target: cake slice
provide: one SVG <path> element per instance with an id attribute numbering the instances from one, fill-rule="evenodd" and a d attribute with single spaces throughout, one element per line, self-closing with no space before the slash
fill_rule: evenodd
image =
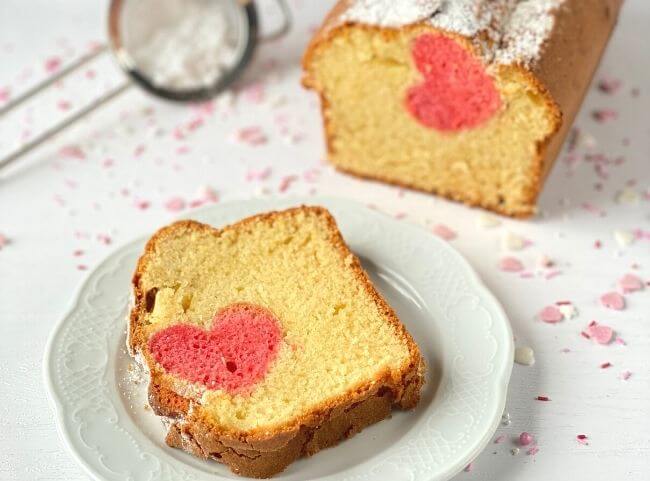
<path id="1" fill-rule="evenodd" d="M 535 214 L 537 198 L 575 117 L 617 18 L 623 0 L 340 0 L 315 35 L 304 56 L 304 85 L 320 94 L 329 160 L 341 171 L 433 193 L 518 218 Z"/>
<path id="2" fill-rule="evenodd" d="M 158 231 L 147 244 L 133 277 L 134 305 L 130 314 L 129 351 L 149 369 L 149 405 L 169 426 L 166 443 L 202 458 L 210 458 L 226 464 L 237 474 L 254 477 L 271 477 L 299 457 L 313 454 L 388 416 L 392 407 L 412 408 L 417 404 L 423 382 L 424 364 L 417 346 L 386 301 L 376 291 L 354 255 L 345 244 L 330 213 L 321 207 L 302 207 L 252 217 L 219 230 L 193 221 L 179 221 Z"/>

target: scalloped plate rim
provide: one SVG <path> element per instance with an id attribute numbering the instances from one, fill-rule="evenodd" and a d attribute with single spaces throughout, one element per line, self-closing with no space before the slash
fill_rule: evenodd
<path id="1" fill-rule="evenodd" d="M 493 417 L 491 425 L 482 438 L 474 443 L 473 449 L 465 454 L 460 461 L 450 466 L 430 481 L 447 481 L 458 474 L 485 449 L 498 426 L 505 407 L 508 389 L 514 362 L 514 341 L 511 325 L 502 305 L 484 283 L 468 261 L 448 243 L 434 235 L 430 235 L 430 239 L 440 248 L 454 256 L 470 279 L 473 287 L 479 291 L 481 295 L 492 303 L 506 331 L 507 340 L 505 357 L 506 361 L 499 366 L 499 373 L 496 377 L 499 389 L 494 393 L 499 395 L 496 412 Z M 120 244 L 108 253 L 90 270 L 85 273 L 75 289 L 71 301 L 52 329 L 46 342 L 42 365 L 42 372 L 48 398 L 54 411 L 56 430 L 66 449 L 92 479 L 99 481 L 109 480 L 97 472 L 93 467 L 75 447 L 71 434 L 65 428 L 64 410 L 55 385 L 51 371 L 54 344 L 63 327 L 80 304 L 82 291 L 89 285 L 92 275 L 112 259 L 136 244 L 145 242 L 150 236 L 145 235 Z M 327 196 L 311 196 L 309 197 L 275 197 L 232 200 L 225 202 L 202 207 L 189 211 L 180 216 L 175 220 L 181 220 L 199 216 L 214 209 L 225 209 L 229 206 L 244 204 L 259 207 L 259 213 L 301 205 L 334 204 L 346 203 L 354 207 L 363 209 L 390 223 L 399 223 L 400 229 L 409 229 L 422 233 L 426 230 L 418 225 L 399 221 L 382 212 L 369 208 L 356 200 Z M 265 208 L 265 203 L 271 206 Z M 235 221 L 228 221 L 226 225 Z"/>

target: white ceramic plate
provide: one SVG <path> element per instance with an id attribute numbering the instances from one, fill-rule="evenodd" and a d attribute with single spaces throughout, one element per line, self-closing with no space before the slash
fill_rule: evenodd
<path id="1" fill-rule="evenodd" d="M 396 412 L 391 419 L 378 423 L 339 445 L 293 464 L 275 479 L 290 480 L 340 480 L 445 481 L 463 469 L 488 443 L 502 416 L 513 359 L 512 332 L 503 310 L 463 258 L 447 244 L 417 226 L 395 220 L 347 200 L 315 197 L 285 200 L 257 200 L 218 205 L 192 213 L 190 217 L 219 227 L 255 213 L 303 204 L 324 205 L 333 213 L 350 248 L 360 257 L 365 269 L 417 341 L 430 369 L 421 402 L 413 412 Z M 145 408 L 146 386 L 129 381 L 132 362 L 125 350 L 126 315 L 132 271 L 146 239 L 137 240 L 117 250 L 94 270 L 74 298 L 72 308 L 52 333 L 44 359 L 46 384 L 54 404 L 59 432 L 73 455 L 96 480 L 170 481 L 239 479 L 221 464 L 202 461 L 164 445 L 164 429 L 155 415 Z"/>

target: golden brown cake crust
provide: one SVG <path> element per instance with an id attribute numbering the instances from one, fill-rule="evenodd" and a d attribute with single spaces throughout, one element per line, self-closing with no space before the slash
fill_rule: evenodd
<path id="1" fill-rule="evenodd" d="M 422 190 L 473 206 L 485 208 L 507 216 L 522 218 L 530 217 L 537 212 L 536 203 L 545 181 L 557 158 L 566 137 L 578 112 L 606 45 L 616 23 L 623 0 L 567 0 L 554 14 L 555 20 L 553 29 L 544 43 L 539 57 L 530 67 L 519 64 L 503 65 L 498 68 L 519 70 L 543 96 L 554 125 L 553 132 L 538 143 L 532 171 L 533 188 L 526 192 L 526 200 L 515 210 L 474 199 L 470 199 L 458 193 L 424 189 L 378 175 L 363 175 L 336 165 L 338 170 L 370 180 L 375 180 L 417 190 Z M 379 31 L 383 35 L 391 35 L 400 30 L 420 28 L 424 25 L 433 30 L 438 30 L 423 23 L 414 23 L 396 29 L 342 21 L 341 17 L 354 0 L 339 0 L 314 35 L 303 56 L 303 85 L 316 91 L 320 100 L 327 150 L 331 155 L 333 146 L 333 133 L 326 114 L 329 108 L 325 93 L 319 89 L 311 75 L 310 68 L 313 57 L 321 46 L 339 34 L 345 35 L 347 30 L 358 28 Z M 463 38 L 450 31 L 444 34 Z"/>
<path id="2" fill-rule="evenodd" d="M 279 472 L 300 456 L 312 454 L 358 432 L 364 427 L 388 416 L 393 405 L 406 409 L 413 408 L 419 401 L 425 368 L 419 349 L 392 309 L 375 289 L 359 262 L 346 245 L 331 214 L 324 208 L 303 206 L 281 212 L 272 212 L 251 217 L 219 230 L 194 221 L 180 221 L 158 231 L 146 244 L 144 253 L 139 260 L 132 280 L 134 299 L 129 325 L 129 349 L 133 355 L 141 355 L 149 370 L 149 403 L 156 414 L 173 420 L 166 440 L 168 444 L 203 458 L 211 458 L 226 464 L 236 473 L 257 478 L 269 477 Z M 195 406 L 196 401 L 179 395 L 153 360 L 146 348 L 147 341 L 140 326 L 145 317 L 148 300 L 140 281 L 150 256 L 155 255 L 158 242 L 166 237 L 189 232 L 207 232 L 218 237 L 225 231 L 242 228 L 259 221 L 272 223 L 279 215 L 321 215 L 327 222 L 333 244 L 343 257 L 351 256 L 352 262 L 350 266 L 359 282 L 373 299 L 379 309 L 405 341 L 410 354 L 409 362 L 403 366 L 398 376 L 385 373 L 338 398 L 330 400 L 302 416 L 270 431 L 253 430 L 246 432 L 231 431 L 213 425 Z"/>
<path id="3" fill-rule="evenodd" d="M 555 16 L 555 25 L 539 59 L 532 67 L 531 71 L 549 91 L 562 112 L 563 120 L 561 127 L 548 145 L 544 156 L 540 181 L 540 188 L 551 170 L 576 117 L 617 20 L 623 0 L 566 0 Z"/>

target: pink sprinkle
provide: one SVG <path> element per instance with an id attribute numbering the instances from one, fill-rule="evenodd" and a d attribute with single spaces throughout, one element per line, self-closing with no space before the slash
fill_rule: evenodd
<path id="1" fill-rule="evenodd" d="M 218 193 L 214 189 L 206 185 L 199 188 L 198 193 L 198 198 L 201 202 L 210 203 L 214 203 L 218 202 L 219 198 Z M 194 208 L 195 206 L 190 205 Z"/>
<path id="2" fill-rule="evenodd" d="M 262 170 L 256 170 L 250 169 L 246 174 L 246 181 L 250 182 L 251 181 L 259 181 L 267 179 L 271 175 L 272 171 L 271 167 L 267 167 Z"/>
<path id="3" fill-rule="evenodd" d="M 591 203 L 587 202 L 586 202 L 582 204 L 581 203 L 581 208 L 589 212 L 597 215 L 601 217 L 603 217 L 606 215 L 605 211 Z"/>
<path id="4" fill-rule="evenodd" d="M 245 143 L 252 146 L 256 146 L 264 144 L 268 141 L 267 137 L 259 126 L 252 126 L 238 130 L 236 134 L 236 139 L 241 142 Z"/>
<path id="5" fill-rule="evenodd" d="M 134 204 L 136 208 L 140 209 L 141 210 L 145 210 L 149 208 L 150 206 L 150 202 L 145 200 L 136 200 Z"/>
<path id="6" fill-rule="evenodd" d="M 45 61 L 44 67 L 46 72 L 49 73 L 53 73 L 59 69 L 61 64 L 61 59 L 58 57 L 51 57 Z"/>
<path id="7" fill-rule="evenodd" d="M 10 241 L 9 240 L 6 236 L 1 233 L 0 234 L 0 250 L 4 247 L 8 245 L 9 245 Z"/>
<path id="8" fill-rule="evenodd" d="M 602 363 L 600 366 L 601 369 L 606 369 L 612 366 L 613 365 L 609 362 L 604 362 L 606 363 Z"/>
<path id="9" fill-rule="evenodd" d="M 602 247 L 602 242 L 600 240 L 596 240 L 594 243 L 594 248 L 599 249 Z"/>
<path id="10" fill-rule="evenodd" d="M 140 156 L 144 153 L 145 149 L 145 146 L 143 145 L 138 145 L 134 150 L 133 154 L 135 157 L 139 157 Z"/>
<path id="11" fill-rule="evenodd" d="M 77 269 L 81 271 L 84 271 L 88 269 L 88 267 L 87 266 L 83 264 L 79 264 L 78 266 L 77 264 Z"/>
<path id="12" fill-rule="evenodd" d="M 473 463 L 469 463 L 464 469 L 465 472 L 471 472 L 473 469 Z"/>
<path id="13" fill-rule="evenodd" d="M 293 175 L 289 175 L 282 178 L 279 187 L 279 191 L 282 192 L 286 192 L 289 188 L 293 182 L 297 180 L 297 176 Z"/>
<path id="14" fill-rule="evenodd" d="M 62 111 L 68 111 L 71 107 L 71 103 L 65 100 L 61 100 L 57 102 L 57 108 Z"/>
<path id="15" fill-rule="evenodd" d="M 526 432 L 522 432 L 519 437 L 519 443 L 521 446 L 525 446 L 529 445 L 534 442 L 534 439 L 532 435 Z"/>
<path id="16" fill-rule="evenodd" d="M 633 274 L 627 274 L 619 280 L 619 285 L 624 293 L 629 293 L 641 290 L 643 289 L 643 281 L 637 276 Z"/>
<path id="17" fill-rule="evenodd" d="M 535 399 L 539 401 L 546 402 L 550 401 L 551 399 L 549 397 L 545 396 L 537 396 Z"/>
<path id="18" fill-rule="evenodd" d="M 89 70 L 86 70 L 85 74 L 84 74 L 87 79 L 94 79 L 96 76 L 96 71 L 92 69 L 87 69 Z"/>
<path id="19" fill-rule="evenodd" d="M 625 308 L 625 298 L 620 294 L 616 292 L 609 292 L 602 295 L 600 298 L 601 303 L 607 308 L 615 310 L 621 310 Z"/>
<path id="20" fill-rule="evenodd" d="M 538 446 L 534 446 L 527 450 L 527 455 L 536 455 L 539 451 L 539 450 Z"/>
<path id="21" fill-rule="evenodd" d="M 394 217 L 396 218 L 394 219 L 400 220 L 404 219 L 407 217 L 407 213 L 405 212 L 397 212 Z"/>
<path id="22" fill-rule="evenodd" d="M 555 306 L 547 306 L 539 313 L 539 317 L 543 322 L 550 323 L 556 323 L 562 321 L 564 318 L 564 316 L 560 310 Z"/>
<path id="23" fill-rule="evenodd" d="M 629 380 L 632 375 L 632 373 L 631 372 L 626 370 L 626 371 L 621 372 L 620 377 L 620 379 L 625 381 Z"/>
<path id="24" fill-rule="evenodd" d="M 588 438 L 587 436 L 583 434 L 580 434 L 576 436 L 577 442 L 583 445 L 588 445 Z"/>
<path id="25" fill-rule="evenodd" d="M 586 337 L 593 340 L 602 345 L 606 345 L 611 342 L 615 334 L 612 328 L 604 325 L 600 325 L 594 321 L 592 321 L 586 330 Z"/>
<path id="26" fill-rule="evenodd" d="M 449 241 L 454 239 L 457 237 L 457 233 L 444 224 L 437 224 L 433 229 L 433 233 L 444 240 Z"/>
<path id="27" fill-rule="evenodd" d="M 80 249 L 76 249 L 78 250 L 73 251 L 73 256 L 78 257 L 84 255 L 84 251 Z"/>
<path id="28" fill-rule="evenodd" d="M 58 153 L 61 157 L 73 159 L 82 160 L 86 158 L 85 154 L 81 148 L 77 145 L 68 145 L 61 148 Z"/>
<path id="29" fill-rule="evenodd" d="M 188 122 L 187 127 L 188 131 L 193 131 L 197 129 L 202 126 L 204 122 L 203 118 L 199 117 L 192 119 Z"/>
<path id="30" fill-rule="evenodd" d="M 3 103 L 10 99 L 10 89 L 7 87 L 0 87 L 0 103 Z"/>
<path id="31" fill-rule="evenodd" d="M 184 140 L 185 138 L 185 133 L 182 127 L 178 126 L 179 127 L 175 127 L 172 132 L 173 137 L 177 140 Z"/>
<path id="32" fill-rule="evenodd" d="M 319 169 L 314 168 L 308 170 L 304 172 L 303 177 L 305 181 L 310 182 L 315 182 L 319 179 L 320 173 Z"/>
<path id="33" fill-rule="evenodd" d="M 265 97 L 265 91 L 264 86 L 260 81 L 245 88 L 242 93 L 243 98 L 249 102 L 255 104 L 259 104 L 263 102 Z"/>
<path id="34" fill-rule="evenodd" d="M 618 118 L 618 114 L 615 110 L 611 109 L 599 109 L 592 111 L 592 118 L 596 121 L 600 123 L 604 123 Z"/>
<path id="35" fill-rule="evenodd" d="M 185 200 L 179 197 L 174 197 L 170 199 L 165 203 L 165 208 L 170 211 L 173 212 L 177 212 L 183 210 L 186 206 Z"/>
<path id="36" fill-rule="evenodd" d="M 562 274 L 562 271 L 556 269 L 545 274 L 545 276 L 544 276 L 546 280 L 549 280 Z"/>
<path id="37" fill-rule="evenodd" d="M 97 237 L 98 241 L 103 244 L 106 245 L 110 245 L 112 242 L 112 238 L 107 234 L 98 234 Z"/>
<path id="38" fill-rule="evenodd" d="M 624 341 L 624 339 L 618 336 L 617 336 L 614 342 L 617 344 L 625 346 L 628 344 Z"/>
<path id="39" fill-rule="evenodd" d="M 106 158 L 102 163 L 102 166 L 105 168 L 109 168 L 113 166 L 114 164 L 114 160 L 110 158 Z"/>
<path id="40" fill-rule="evenodd" d="M 598 89 L 602 92 L 608 94 L 615 94 L 619 90 L 622 85 L 622 83 L 620 80 L 611 78 L 602 78 L 598 83 Z"/>
<path id="41" fill-rule="evenodd" d="M 499 263 L 499 267 L 502 271 L 507 272 L 521 272 L 524 268 L 523 264 L 517 259 L 513 257 L 503 257 Z"/>
<path id="42" fill-rule="evenodd" d="M 505 435 L 501 435 L 494 439 L 494 444 L 500 444 L 504 442 L 507 438 L 507 436 Z"/>
<path id="43" fill-rule="evenodd" d="M 648 230 L 636 229 L 632 232 L 637 240 L 650 240 L 650 231 Z"/>

